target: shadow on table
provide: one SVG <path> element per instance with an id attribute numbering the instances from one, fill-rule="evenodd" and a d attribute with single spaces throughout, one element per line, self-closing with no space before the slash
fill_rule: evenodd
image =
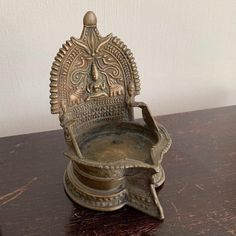
<path id="1" fill-rule="evenodd" d="M 156 232 L 158 225 L 162 223 L 156 219 L 149 216 L 130 207 L 126 206 L 121 209 L 111 212 L 100 212 L 92 210 L 87 209 L 74 204 L 74 208 L 69 222 L 65 226 L 66 235 L 90 235 L 88 236 L 97 235 L 134 235 L 152 235 Z"/>

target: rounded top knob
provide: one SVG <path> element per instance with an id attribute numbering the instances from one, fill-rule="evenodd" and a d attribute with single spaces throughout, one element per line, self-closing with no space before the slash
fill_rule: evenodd
<path id="1" fill-rule="evenodd" d="M 90 11 L 88 11 L 84 16 L 83 21 L 84 25 L 89 27 L 94 26 L 96 26 L 97 22 L 97 18 L 94 12 Z"/>

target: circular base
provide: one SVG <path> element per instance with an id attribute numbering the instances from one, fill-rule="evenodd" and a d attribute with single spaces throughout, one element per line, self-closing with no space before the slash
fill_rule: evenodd
<path id="1" fill-rule="evenodd" d="M 121 186 L 118 188 L 107 190 L 101 190 L 90 188 L 86 186 L 74 175 L 72 162 L 70 161 L 64 174 L 64 187 L 66 192 L 71 199 L 76 203 L 82 206 L 93 210 L 104 211 L 113 211 L 122 208 L 126 204 L 131 206 L 137 209 L 141 210 L 151 215 L 151 209 L 147 212 L 147 208 L 153 205 L 152 204 L 149 206 L 150 202 L 152 202 L 157 197 L 155 192 L 148 194 L 148 192 L 143 193 L 143 198 L 147 193 L 148 198 L 151 198 L 147 206 L 142 201 L 140 202 L 137 201 L 137 197 L 132 192 L 134 191 L 131 189 L 126 189 L 125 186 Z M 154 188 L 158 188 L 163 184 L 165 180 L 165 176 L 164 169 L 160 166 L 159 172 L 151 176 L 151 180 L 149 190 L 154 187 Z M 134 198 L 136 203 L 134 205 L 133 203 Z M 134 186 L 130 186 L 133 188 Z M 150 186 L 153 185 L 153 187 Z"/>
<path id="2" fill-rule="evenodd" d="M 121 188 L 107 191 L 101 190 L 95 190 L 86 186 L 74 175 L 71 162 L 70 161 L 65 172 L 64 177 L 64 187 L 66 192 L 71 199 L 78 204 L 87 208 L 95 210 L 104 211 L 111 211 L 116 210 L 124 206 L 127 202 L 128 197 L 127 196 L 127 192 L 125 188 L 121 189 Z"/>

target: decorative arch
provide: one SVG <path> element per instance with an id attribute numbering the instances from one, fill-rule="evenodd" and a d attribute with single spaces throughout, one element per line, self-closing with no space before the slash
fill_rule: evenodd
<path id="1" fill-rule="evenodd" d="M 84 27 L 80 38 L 78 39 L 74 37 L 64 43 L 57 54 L 51 68 L 50 87 L 50 96 L 51 112 L 54 114 L 59 113 L 63 106 L 63 104 L 69 107 L 77 106 L 96 97 L 124 97 L 126 102 L 133 100 L 135 96 L 139 94 L 140 88 L 140 82 L 136 64 L 133 56 L 131 52 L 123 42 L 119 38 L 115 37 L 110 34 L 105 37 L 101 37 L 97 29 L 96 23 L 97 23 L 96 17 L 92 12 L 88 12 L 84 18 Z"/>

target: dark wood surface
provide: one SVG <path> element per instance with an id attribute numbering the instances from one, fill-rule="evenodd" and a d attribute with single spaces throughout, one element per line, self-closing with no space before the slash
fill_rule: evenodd
<path id="1" fill-rule="evenodd" d="M 63 189 L 62 178 L 68 160 L 62 155 L 66 148 L 62 131 L 54 131 L 1 138 L 0 142 L 0 235 L 6 236 L 23 235 L 145 235 L 205 235 L 218 236 L 236 235 L 236 106 L 177 114 L 157 118 L 169 131 L 173 140 L 173 144 L 171 149 L 164 158 L 163 165 L 165 169 L 167 178 L 164 186 L 159 193 L 160 199 L 165 211 L 166 220 L 161 222 L 129 207 L 108 213 L 96 212 L 73 204 L 66 196 Z"/>

